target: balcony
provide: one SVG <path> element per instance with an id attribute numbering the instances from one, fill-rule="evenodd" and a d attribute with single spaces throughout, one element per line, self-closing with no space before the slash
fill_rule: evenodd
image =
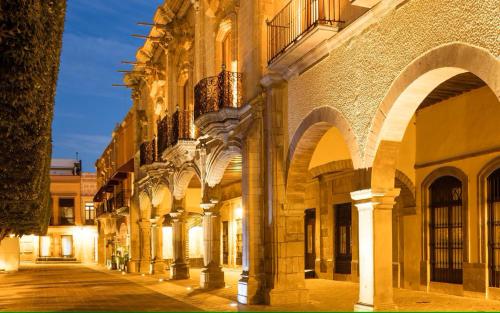
<path id="1" fill-rule="evenodd" d="M 339 31 L 340 21 L 340 0 L 291 0 L 272 20 L 268 22 L 268 63 L 271 68 L 282 69 L 289 67 L 300 60 L 303 56 L 334 35 Z"/>
<path id="2" fill-rule="evenodd" d="M 189 110 L 177 110 L 171 115 L 167 115 L 160 120 L 157 125 L 157 152 L 158 160 L 172 161 L 172 159 L 178 157 L 177 152 L 184 153 L 194 153 L 194 151 L 196 144 L 197 131 L 193 121 L 193 111 Z"/>
<path id="3" fill-rule="evenodd" d="M 122 215 L 128 213 L 130 205 L 130 198 L 131 192 L 127 189 L 120 189 L 110 198 L 105 200 L 98 205 L 96 209 L 96 218 L 102 217 L 102 215 L 107 214 Z"/>
<path id="4" fill-rule="evenodd" d="M 206 113 L 217 112 L 224 108 L 240 108 L 242 101 L 242 73 L 225 71 L 224 69 L 216 76 L 208 77 L 201 80 L 195 87 L 195 109 L 194 116 L 195 120 Z"/>
<path id="5" fill-rule="evenodd" d="M 242 73 L 226 71 L 224 69 L 216 76 L 208 77 L 201 80 L 195 87 L 195 123 L 202 133 L 210 136 L 214 138 L 226 139 L 229 134 L 233 132 L 240 122 L 242 113 L 249 109 L 243 106 L 242 79 Z"/>
<path id="6" fill-rule="evenodd" d="M 151 141 L 147 141 L 142 143 L 140 146 L 140 166 L 149 165 L 157 161 L 157 152 L 156 139 L 152 139 Z"/>

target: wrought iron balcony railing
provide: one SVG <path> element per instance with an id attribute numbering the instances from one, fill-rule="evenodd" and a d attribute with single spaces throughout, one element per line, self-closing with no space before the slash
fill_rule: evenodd
<path id="1" fill-rule="evenodd" d="M 147 165 L 151 164 L 157 161 L 157 154 L 156 139 L 152 139 L 151 141 L 147 141 L 142 143 L 140 146 L 140 166 Z"/>
<path id="2" fill-rule="evenodd" d="M 275 58 L 282 54 L 287 48 L 299 40 L 307 32 L 318 25 L 333 25 L 340 20 L 340 0 L 291 0 L 268 24 L 268 64 L 271 64 Z"/>
<path id="3" fill-rule="evenodd" d="M 223 70 L 216 76 L 208 77 L 201 80 L 195 87 L 195 107 L 194 118 L 196 119 L 200 116 L 207 113 L 219 111 L 222 108 L 237 108 L 241 106 L 242 100 L 242 74 L 237 72 L 231 72 Z"/>
<path id="4" fill-rule="evenodd" d="M 157 122 L 157 145 L 158 153 L 160 154 L 166 149 L 169 147 L 171 138 L 171 126 L 170 117 L 171 116 L 167 115 Z"/>
<path id="5" fill-rule="evenodd" d="M 106 213 L 106 209 L 105 204 L 106 203 L 102 202 L 96 207 L 96 217 L 98 217 L 105 213 Z"/>
<path id="6" fill-rule="evenodd" d="M 125 207 L 129 207 L 130 205 L 130 190 L 126 189 L 121 189 L 115 194 L 114 201 L 114 206 L 113 208 L 114 210 Z"/>
<path id="7" fill-rule="evenodd" d="M 163 119 L 158 122 L 157 127 L 158 138 L 157 145 L 158 143 L 157 151 L 160 156 L 167 148 L 177 145 L 179 140 L 192 140 L 196 138 L 196 129 L 193 120 L 193 111 L 187 110 L 178 110 L 171 115 L 171 116 L 167 114 Z"/>

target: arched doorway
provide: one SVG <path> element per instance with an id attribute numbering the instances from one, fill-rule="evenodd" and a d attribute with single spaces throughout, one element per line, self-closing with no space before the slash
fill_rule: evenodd
<path id="1" fill-rule="evenodd" d="M 450 204 L 454 201 L 450 189 L 458 190 L 457 184 L 452 184 L 451 179 L 444 179 L 451 187 L 447 189 L 442 186 L 427 184 L 432 173 L 440 168 L 457 167 L 467 177 L 475 177 L 485 161 L 498 154 L 497 144 L 500 138 L 494 129 L 500 120 L 498 83 L 499 61 L 485 50 L 458 43 L 443 46 L 430 51 L 409 65 L 394 82 L 381 105 L 373 122 L 372 130 L 364 156 L 364 164 L 372 166 L 371 189 L 383 191 L 392 190 L 396 169 L 405 173 L 416 186 L 417 201 L 415 214 L 403 218 L 404 228 L 404 276 L 402 286 L 412 288 L 462 295 L 466 292 L 485 292 L 485 271 L 482 252 L 486 247 L 479 224 L 484 218 L 476 208 L 477 198 L 476 186 L 464 187 L 468 180 L 462 181 L 462 215 L 453 214 L 459 206 Z M 440 207 L 437 198 L 433 203 L 432 194 L 436 195 L 439 190 L 451 199 L 448 206 Z"/>
<path id="2" fill-rule="evenodd" d="M 356 213 L 351 204 L 350 192 L 357 189 L 355 185 L 363 184 L 364 170 L 355 170 L 360 164 L 357 142 L 345 118 L 337 111 L 330 107 L 321 107 L 311 112 L 301 123 L 291 141 L 287 160 L 285 190 L 285 210 L 277 210 L 275 218 L 282 227 L 278 228 L 277 238 L 282 238 L 277 242 L 284 250 L 277 251 L 278 265 L 276 271 L 281 272 L 274 288 L 300 290 L 301 296 L 307 294 L 305 277 L 337 278 L 357 280 L 357 250 L 351 248 L 357 243 L 353 235 L 356 231 Z M 279 269 L 279 264 L 291 264 L 298 264 L 294 271 Z"/>

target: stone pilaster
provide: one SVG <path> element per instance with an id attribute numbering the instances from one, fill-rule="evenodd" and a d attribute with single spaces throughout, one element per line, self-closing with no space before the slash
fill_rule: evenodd
<path id="1" fill-rule="evenodd" d="M 224 273 L 220 264 L 220 220 L 219 209 L 217 203 L 205 203 L 201 205 L 204 210 L 203 218 L 204 240 L 204 266 L 201 271 L 200 276 L 200 284 L 201 288 L 211 289 L 214 288 L 221 288 L 225 286 L 224 277 Z"/>
<path id="2" fill-rule="evenodd" d="M 131 203 L 129 221 L 130 246 L 129 249 L 129 258 L 128 271 L 134 273 L 138 273 L 139 271 L 141 256 L 141 236 L 139 222 L 140 217 L 139 210 L 139 201 L 136 193 L 131 199 Z"/>
<path id="3" fill-rule="evenodd" d="M 150 220 L 141 219 L 139 222 L 140 235 L 141 245 L 140 244 L 141 250 L 140 263 L 139 268 L 139 272 L 144 273 L 150 273 L 151 257 L 151 224 Z"/>
<path id="4" fill-rule="evenodd" d="M 171 279 L 185 279 L 189 278 L 189 267 L 186 261 L 186 230 L 185 223 L 184 210 L 180 209 L 177 209 L 176 212 L 170 212 L 172 227 L 172 236 L 173 258 L 173 262 L 170 267 L 170 275 Z"/>
<path id="5" fill-rule="evenodd" d="M 268 211 L 265 215 L 266 234 L 265 251 L 266 275 L 266 302 L 272 305 L 291 304 L 300 304 L 308 301 L 308 292 L 305 287 L 304 268 L 304 203 L 299 201 L 290 201 L 286 198 L 285 187 L 285 172 L 286 164 L 285 147 L 288 142 L 287 133 L 284 128 L 285 117 L 287 113 L 287 90 L 286 83 L 279 74 L 267 73 L 260 82 L 265 86 L 267 98 L 264 113 L 264 129 L 266 156 L 266 165 L 265 185 L 267 185 L 265 206 Z"/>
<path id="6" fill-rule="evenodd" d="M 377 190 L 368 189 L 351 192 L 351 196 L 358 210 L 359 232 L 359 298 L 358 303 L 354 306 L 355 311 L 362 311 L 385 310 L 394 308 L 393 295 L 392 243 L 392 209 L 395 203 L 395 199 L 399 194 L 399 189 L 383 190 Z"/>
<path id="7" fill-rule="evenodd" d="M 264 302 L 263 291 L 264 282 L 263 263 L 263 213 L 263 179 L 262 160 L 261 156 L 264 155 L 262 141 L 262 134 L 263 122 L 261 108 L 254 108 L 254 121 L 243 142 L 242 153 L 242 193 L 243 215 L 242 221 L 243 241 L 242 272 L 241 277 L 238 283 L 238 302 L 245 304 L 258 304 Z"/>

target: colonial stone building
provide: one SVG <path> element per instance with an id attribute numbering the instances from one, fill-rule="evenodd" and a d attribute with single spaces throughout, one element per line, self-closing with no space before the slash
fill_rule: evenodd
<path id="1" fill-rule="evenodd" d="M 93 197 L 96 192 L 96 174 L 81 171 L 81 161 L 72 159 L 52 159 L 50 173 L 50 200 L 51 214 L 47 232 L 43 236 L 25 235 L 20 238 L 20 262 L 51 263 L 65 263 L 69 262 L 96 263 L 96 253 L 97 233 L 95 223 L 95 214 Z"/>
<path id="2" fill-rule="evenodd" d="M 200 287 L 206 288 L 224 287 L 224 267 L 242 267 L 237 296 L 240 303 L 300 303 L 308 300 L 305 278 L 359 281 L 359 301 L 354 307 L 358 310 L 391 308 L 394 288 L 404 288 L 469 296 L 495 298 L 500 296 L 500 110 L 500 73 L 497 1 L 365 0 L 323 0 L 189 1 L 167 0 L 155 13 L 151 29 L 124 81 L 132 90 L 132 107 L 123 124 L 130 130 L 112 144 L 129 147 L 123 160 L 111 152 L 110 164 L 100 167 L 107 154 L 97 162 L 102 196 L 111 198 L 125 178 L 116 178 L 124 171 L 130 195 L 124 231 L 129 237 L 127 266 L 130 272 L 169 272 L 174 280 L 188 277 L 190 267 L 201 266 Z M 117 223 L 109 234 L 122 232 Z M 109 211 L 110 216 L 118 217 L 117 209 Z"/>

